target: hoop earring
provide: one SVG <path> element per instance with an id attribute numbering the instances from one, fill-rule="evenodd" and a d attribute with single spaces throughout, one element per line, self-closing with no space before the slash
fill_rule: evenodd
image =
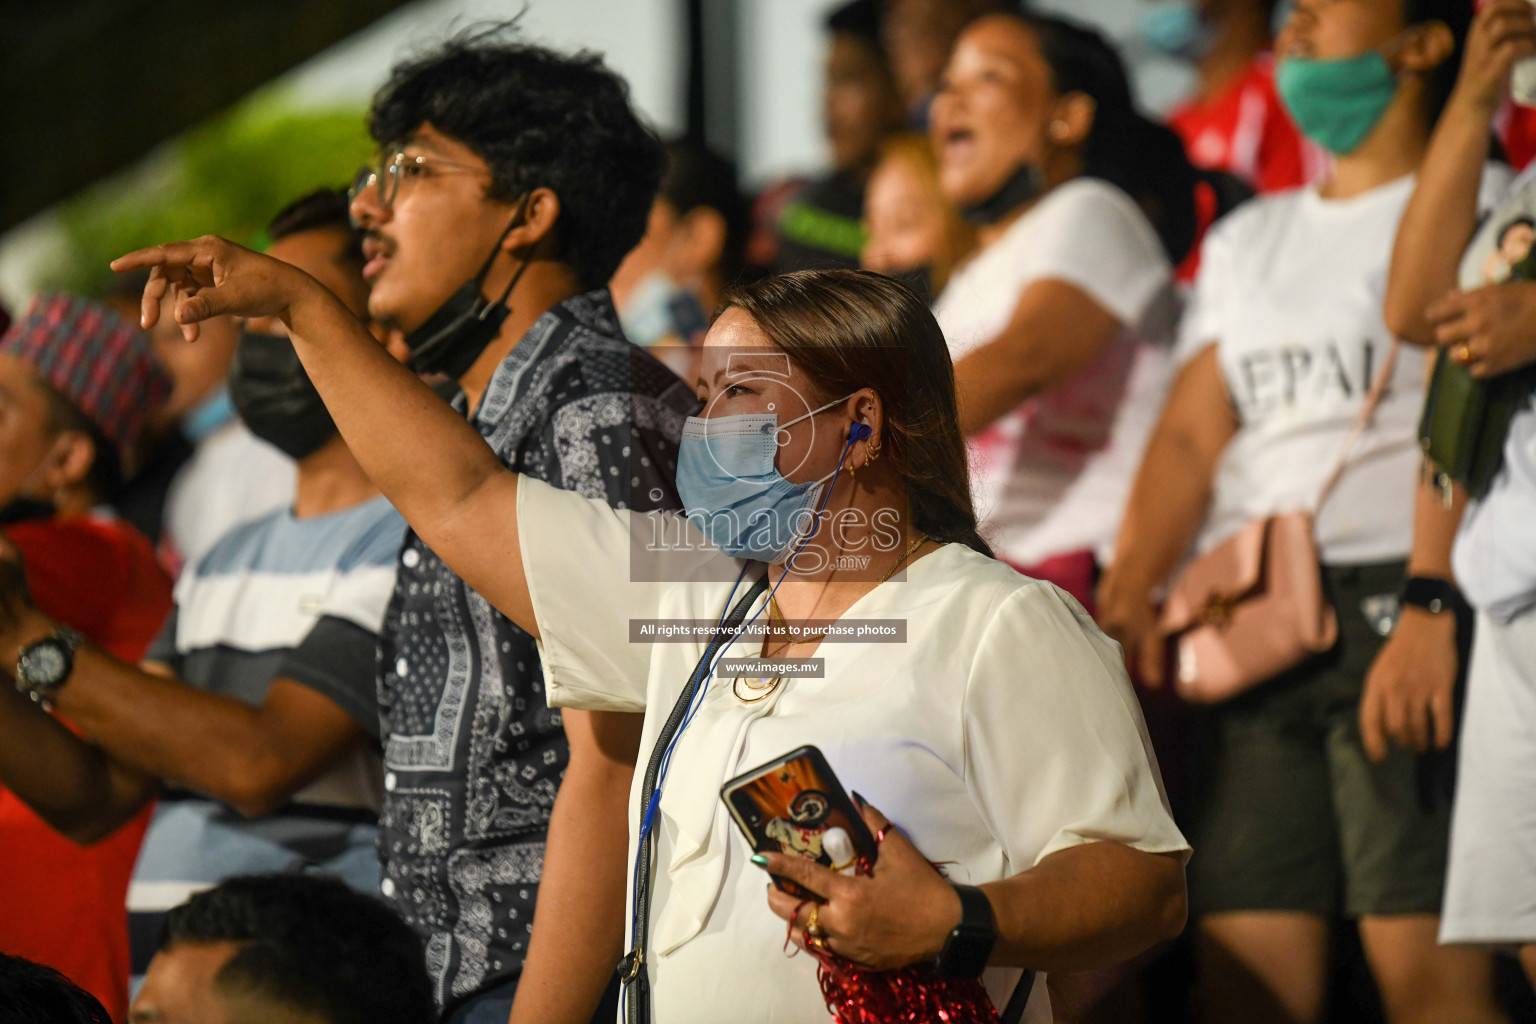
<path id="1" fill-rule="evenodd" d="M 872 440 L 867 444 L 866 451 L 866 455 L 862 465 L 866 467 L 878 459 L 881 452 L 881 446 L 879 440 Z"/>

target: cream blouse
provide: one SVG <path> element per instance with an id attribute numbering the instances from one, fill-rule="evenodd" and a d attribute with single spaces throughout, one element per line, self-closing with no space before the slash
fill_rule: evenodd
<path id="1" fill-rule="evenodd" d="M 845 787 L 862 793 L 956 881 L 977 884 L 1012 876 L 1060 849 L 1095 841 L 1115 841 L 1148 853 L 1188 852 L 1189 846 L 1172 821 L 1154 757 L 1119 651 L 1068 595 L 960 545 L 947 544 L 857 601 L 842 620 L 905 619 L 906 642 L 823 642 L 814 654 L 825 659 L 825 678 L 788 678 L 769 698 L 747 705 L 733 694 L 730 679 L 713 679 L 677 744 L 660 801 L 648 960 L 656 1019 L 671 1024 L 829 1020 L 810 957 L 784 954 L 785 924 L 767 907 L 765 873 L 748 862 L 752 851 L 736 830 L 718 792 L 726 780 L 804 744 L 818 745 Z M 548 702 L 551 706 L 647 713 L 630 807 L 630 861 L 636 856 L 641 777 L 659 731 L 703 651 L 704 641 L 640 642 L 631 632 L 650 620 L 719 620 L 741 564 L 707 549 L 671 559 L 671 582 L 642 582 L 659 574 L 643 549 L 656 536 L 700 538 L 676 514 L 627 512 L 523 476 L 517 496 L 522 553 L 539 630 Z M 993 969 L 985 977 L 995 1002 L 1004 1003 L 1019 972 Z M 1037 984 L 1024 1020 L 1051 1020 L 1044 984 Z M 745 639 L 727 649 L 727 657 L 755 657 L 759 642 Z"/>

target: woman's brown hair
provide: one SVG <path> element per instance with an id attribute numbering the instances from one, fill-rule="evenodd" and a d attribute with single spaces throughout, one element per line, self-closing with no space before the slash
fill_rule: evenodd
<path id="1" fill-rule="evenodd" d="M 881 397 L 884 415 L 880 444 L 892 467 L 906 480 L 914 527 L 941 542 L 964 544 L 990 557 L 993 553 L 978 533 L 969 485 L 966 455 L 959 424 L 952 363 L 941 330 L 928 308 L 909 290 L 887 277 L 868 271 L 828 270 L 789 273 L 732 289 L 724 306 L 742 309 L 825 396 L 845 395 L 867 387 Z"/>

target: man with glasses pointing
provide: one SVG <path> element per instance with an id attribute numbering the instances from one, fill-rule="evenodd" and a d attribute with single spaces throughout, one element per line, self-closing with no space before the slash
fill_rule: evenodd
<path id="1" fill-rule="evenodd" d="M 371 316 L 402 333 L 414 370 L 457 380 L 465 413 L 509 467 L 622 508 L 678 507 L 672 479 L 683 420 L 697 405 L 690 388 L 622 336 L 605 283 L 643 233 L 662 166 L 662 147 L 629 108 L 626 85 L 589 54 L 569 57 L 507 39 L 494 30 L 465 36 L 398 66 L 373 102 L 369 126 L 383 158 L 354 181 L 351 215 L 363 231 Z M 380 843 L 383 893 L 423 938 L 438 1000 L 451 1022 L 504 1024 L 518 992 L 513 1021 L 588 1021 L 622 951 L 626 805 L 639 733 L 638 716 L 549 710 L 535 641 L 480 598 L 411 532 L 400 551 L 396 589 L 381 634 L 379 677 L 385 771 Z"/>

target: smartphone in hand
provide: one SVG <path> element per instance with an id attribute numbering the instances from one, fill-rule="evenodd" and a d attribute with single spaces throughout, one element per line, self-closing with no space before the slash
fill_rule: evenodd
<path id="1" fill-rule="evenodd" d="M 861 861 L 873 863 L 877 855 L 877 842 L 817 747 L 805 745 L 729 781 L 720 792 L 733 818 L 755 852 L 792 854 L 812 859 L 833 870 L 841 871 Z M 800 898 L 817 898 L 796 884 L 775 875 L 775 883 L 781 890 Z"/>

